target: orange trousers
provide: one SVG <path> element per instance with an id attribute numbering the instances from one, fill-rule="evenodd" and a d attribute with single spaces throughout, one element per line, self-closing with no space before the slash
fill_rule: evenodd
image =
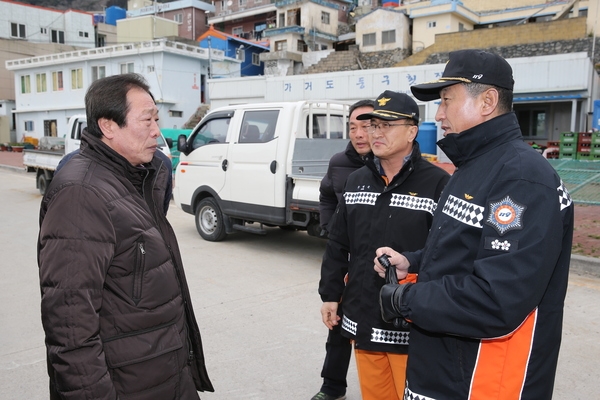
<path id="1" fill-rule="evenodd" d="M 402 400 L 404 397 L 404 393 L 406 377 L 406 367 L 408 355 L 383 352 L 378 352 L 355 349 L 355 357 L 358 373 L 361 392 L 362 396 L 362 400 Z"/>

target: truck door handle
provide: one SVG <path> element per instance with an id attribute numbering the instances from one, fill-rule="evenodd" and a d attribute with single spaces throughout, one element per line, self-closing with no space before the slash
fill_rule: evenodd
<path id="1" fill-rule="evenodd" d="M 270 170 L 272 174 L 275 174 L 276 172 L 277 165 L 277 161 L 275 160 L 273 160 L 270 165 Z"/>
<path id="2" fill-rule="evenodd" d="M 224 161 L 223 159 L 222 166 L 222 170 L 225 171 L 226 171 L 228 167 L 228 162 L 226 158 Z"/>

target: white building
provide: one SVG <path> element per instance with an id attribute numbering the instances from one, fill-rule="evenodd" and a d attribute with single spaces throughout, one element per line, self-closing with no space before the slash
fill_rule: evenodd
<path id="1" fill-rule="evenodd" d="M 271 52 L 260 54 L 261 61 L 265 62 L 265 75 L 291 75 L 297 73 L 301 68 L 302 54 L 308 50 L 317 51 L 332 49 L 334 44 L 338 39 L 339 13 L 340 5 L 335 3 L 316 0 L 282 0 L 277 3 L 277 27 L 269 28 L 264 31 L 264 36 L 269 39 Z"/>
<path id="2" fill-rule="evenodd" d="M 411 39 L 410 31 L 411 21 L 405 13 L 391 8 L 379 8 L 360 17 L 356 23 L 356 43 L 363 53 L 391 50 L 399 48 L 409 50 L 411 46 Z"/>
<path id="3" fill-rule="evenodd" d="M 0 17 L 6 23 L 0 23 L 0 38 L 17 39 L 35 43 L 56 43 L 82 47 L 95 47 L 93 14 L 81 11 L 71 10 L 66 11 L 34 6 L 11 1 L 0 0 Z"/>
<path id="4" fill-rule="evenodd" d="M 92 82 L 102 77 L 131 72 L 139 73 L 145 77 L 157 102 L 161 128 L 181 128 L 201 105 L 203 96 L 208 99 L 207 93 L 203 93 L 209 64 L 217 74 L 231 74 L 237 68 L 238 77 L 240 60 L 224 57 L 222 50 L 212 49 L 210 55 L 208 50 L 162 39 L 152 41 L 127 44 L 7 61 L 6 68 L 15 74 L 16 135 L 17 139 L 27 136 L 38 138 L 45 136 L 62 136 L 66 130 L 68 120 L 71 115 L 85 112 L 84 97 L 87 89 Z"/>

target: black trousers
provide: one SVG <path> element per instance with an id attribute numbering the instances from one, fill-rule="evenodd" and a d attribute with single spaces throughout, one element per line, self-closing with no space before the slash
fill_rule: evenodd
<path id="1" fill-rule="evenodd" d="M 345 394 L 347 385 L 346 379 L 352 352 L 352 347 L 350 339 L 346 338 L 341 335 L 341 323 L 329 331 L 326 346 L 326 354 L 321 375 L 323 379 L 323 383 L 321 391 L 331 396 L 339 397 Z"/>

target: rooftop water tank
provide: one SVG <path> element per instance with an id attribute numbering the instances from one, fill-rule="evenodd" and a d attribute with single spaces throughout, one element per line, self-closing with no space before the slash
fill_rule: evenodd
<path id="1" fill-rule="evenodd" d="M 125 19 L 126 17 L 126 10 L 122 8 L 115 6 L 111 6 L 106 9 L 106 14 L 105 23 L 108 24 L 116 26 L 116 21 L 121 19 Z"/>

